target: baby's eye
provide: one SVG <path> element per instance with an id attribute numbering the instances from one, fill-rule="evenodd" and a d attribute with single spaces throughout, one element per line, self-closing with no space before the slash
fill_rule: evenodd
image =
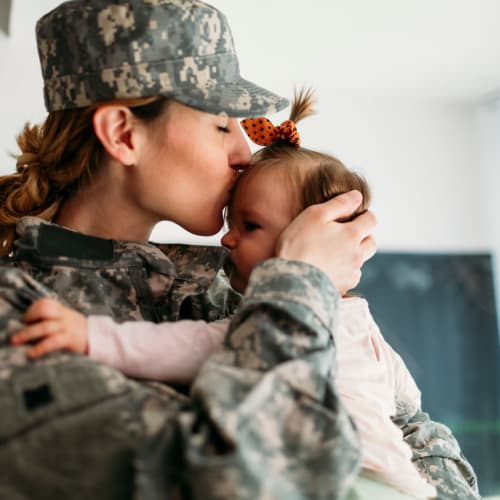
<path id="1" fill-rule="evenodd" d="M 260 228 L 261 226 L 251 221 L 245 221 L 243 225 L 244 225 L 244 229 L 247 231 L 253 231 Z"/>
<path id="2" fill-rule="evenodd" d="M 229 133 L 230 131 L 228 127 L 226 126 L 219 126 L 217 127 L 220 132 L 225 133 Z"/>

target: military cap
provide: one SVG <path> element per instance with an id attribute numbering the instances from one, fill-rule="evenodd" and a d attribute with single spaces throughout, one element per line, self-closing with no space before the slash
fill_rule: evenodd
<path id="1" fill-rule="evenodd" d="M 212 6 L 198 0 L 72 0 L 63 3 L 39 19 L 36 28 L 38 49 L 44 82 L 45 105 L 48 111 L 82 107 L 97 103 L 120 99 L 165 96 L 197 109 L 215 114 L 224 112 L 231 116 L 255 116 L 279 111 L 289 104 L 287 100 L 241 77 L 238 60 L 230 28 L 224 15 Z"/>

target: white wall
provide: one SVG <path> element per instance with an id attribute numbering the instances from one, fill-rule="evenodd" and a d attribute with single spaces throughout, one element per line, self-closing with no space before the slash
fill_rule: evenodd
<path id="1" fill-rule="evenodd" d="M 496 248 L 500 248 L 500 224 L 498 219 L 500 204 L 500 95 L 486 100 L 482 105 L 478 107 L 476 114 L 477 126 L 479 130 L 480 148 L 479 152 L 480 177 L 480 184 L 479 188 L 482 194 L 480 212 L 488 228 L 488 244 Z"/>
<path id="2" fill-rule="evenodd" d="M 500 96 L 498 93 L 485 101 L 477 110 L 476 116 L 479 133 L 480 154 L 479 159 L 480 170 L 479 189 L 481 193 L 481 202 L 478 212 L 486 228 L 487 245 L 493 252 L 495 260 L 497 299 L 497 310 L 500 311 L 500 265 L 500 224 L 499 220 L 500 208 Z"/>
<path id="3" fill-rule="evenodd" d="M 477 164 L 478 140 L 474 106 L 398 98 L 341 97 L 327 93 L 320 93 L 321 115 L 310 118 L 301 125 L 305 142 L 321 150 L 332 152 L 348 165 L 364 174 L 372 187 L 374 203 L 373 207 L 378 217 L 377 237 L 380 248 L 396 250 L 474 250 L 486 248 L 486 240 L 483 226 L 471 212 L 471 208 L 481 197 L 479 190 L 470 190 L 471 165 Z"/>
<path id="4" fill-rule="evenodd" d="M 2 116 L 0 122 L 0 173 L 7 173 L 15 168 L 14 160 L 8 155 L 17 152 L 15 136 L 19 132 L 26 121 L 38 122 L 42 120 L 45 115 L 42 91 L 42 82 L 36 50 L 34 31 L 34 24 L 40 15 L 58 3 L 57 1 L 43 0 L 33 2 L 22 1 L 14 1 L 12 5 L 10 28 L 11 32 L 9 37 L 0 32 L 0 90 L 2 97 Z"/>

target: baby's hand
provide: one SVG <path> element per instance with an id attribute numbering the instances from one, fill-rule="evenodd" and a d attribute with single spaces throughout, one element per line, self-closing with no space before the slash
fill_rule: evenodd
<path id="1" fill-rule="evenodd" d="M 86 355 L 88 347 L 87 320 L 85 316 L 65 306 L 51 298 L 43 298 L 33 303 L 26 311 L 23 320 L 27 324 L 26 328 L 11 337 L 11 344 L 18 345 L 35 341 L 35 345 L 26 353 L 32 358 L 37 358 L 50 352 L 58 350 L 65 350 Z"/>

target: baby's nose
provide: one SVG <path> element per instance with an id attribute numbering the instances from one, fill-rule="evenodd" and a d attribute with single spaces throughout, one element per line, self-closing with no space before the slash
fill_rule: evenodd
<path id="1" fill-rule="evenodd" d="M 233 230 L 229 230 L 221 239 L 221 245 L 225 247 L 225 248 L 232 249 L 235 247 L 236 241 Z"/>

